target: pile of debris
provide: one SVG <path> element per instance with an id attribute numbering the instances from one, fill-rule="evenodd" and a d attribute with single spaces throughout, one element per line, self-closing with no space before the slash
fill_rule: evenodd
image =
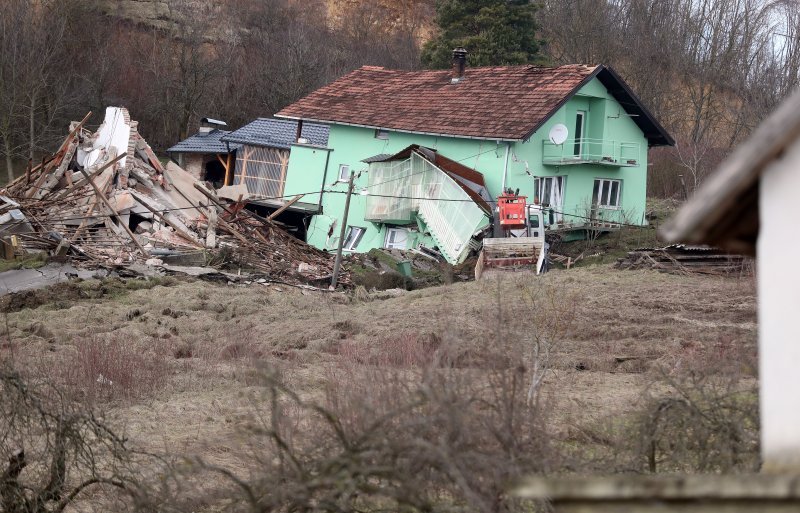
<path id="1" fill-rule="evenodd" d="M 219 198 L 214 191 L 172 162 L 164 166 L 138 131 L 138 123 L 131 120 L 126 108 L 108 107 L 104 122 L 94 134 L 83 128 L 91 113 L 82 120 L 71 124 L 69 134 L 55 154 L 33 167 L 29 164 L 25 173 L 7 186 L 0 197 L 0 234 L 6 259 L 32 252 L 45 252 L 102 267 L 146 263 L 159 266 L 161 258 L 188 253 L 213 253 L 218 261 L 232 262 L 284 282 L 321 284 L 331 277 L 333 265 L 331 256 L 310 246 L 290 235 L 276 224 L 245 209 L 241 198 L 232 202 Z M 338 282 L 350 284 L 349 274 L 345 271 Z"/>
<path id="2" fill-rule="evenodd" d="M 693 246 L 681 244 L 675 244 L 660 248 L 647 248 L 637 249 L 628 253 L 626 257 L 619 259 L 615 265 L 616 269 L 652 269 L 672 273 L 688 273 L 724 275 L 749 271 L 751 267 L 751 260 L 745 256 L 730 254 L 722 250 L 706 246 Z"/>

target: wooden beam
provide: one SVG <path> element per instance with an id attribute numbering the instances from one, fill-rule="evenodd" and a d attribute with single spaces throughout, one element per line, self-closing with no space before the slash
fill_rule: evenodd
<path id="1" fill-rule="evenodd" d="M 289 151 L 281 151 L 278 155 L 279 160 L 281 168 L 281 175 L 280 179 L 278 195 L 282 197 L 285 185 L 285 181 L 288 165 L 289 155 Z"/>
<path id="2" fill-rule="evenodd" d="M 272 221 L 274 219 L 279 215 L 304 196 L 304 194 L 301 194 L 294 197 L 289 201 L 287 202 L 266 218 L 268 221 Z"/>
<path id="3" fill-rule="evenodd" d="M 227 159 L 225 183 L 226 186 L 232 184 L 234 164 L 233 157 L 233 153 L 229 153 Z"/>
<path id="4" fill-rule="evenodd" d="M 87 184 L 87 180 L 81 177 L 78 181 L 74 182 L 73 186 L 58 192 L 53 196 L 52 201 L 55 201 L 63 198 Z M 125 157 L 125 153 L 108 162 L 99 168 L 95 170 L 89 175 L 91 179 L 95 178 L 110 166 L 118 162 Z"/>
<path id="5" fill-rule="evenodd" d="M 47 168 L 53 161 L 58 160 L 58 165 L 60 166 L 67 150 L 70 146 L 73 138 L 80 130 L 91 115 L 91 110 L 70 132 L 66 139 L 62 143 L 59 149 L 46 164 L 43 162 L 42 168 L 40 176 L 36 181 L 34 186 L 24 193 L 23 197 L 28 198 L 33 197 L 42 186 L 47 176 L 48 170 Z"/>
<path id="6" fill-rule="evenodd" d="M 203 247 L 194 236 L 187 232 L 179 225 L 171 220 L 167 215 L 163 214 L 149 204 L 144 198 L 145 196 L 132 190 L 130 192 L 138 202 L 166 224 L 171 227 L 181 236 L 198 247 Z"/>
<path id="7" fill-rule="evenodd" d="M 235 212 L 232 211 L 219 202 L 210 192 L 206 190 L 207 189 L 198 182 L 196 182 L 192 185 L 205 196 L 213 203 L 220 208 L 232 216 L 235 216 Z"/>
<path id="8" fill-rule="evenodd" d="M 89 176 L 84 169 L 80 169 L 81 173 L 92 187 L 96 195 L 101 201 L 116 217 L 131 239 L 145 258 L 149 257 L 149 255 L 145 249 L 140 244 L 131 230 L 123 220 L 120 215 L 107 199 L 103 193 Z"/>

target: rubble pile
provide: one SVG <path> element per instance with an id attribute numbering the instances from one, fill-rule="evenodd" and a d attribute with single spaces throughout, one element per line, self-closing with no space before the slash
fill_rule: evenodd
<path id="1" fill-rule="evenodd" d="M 243 202 L 219 199 L 214 191 L 172 162 L 164 166 L 138 131 L 138 125 L 124 108 L 108 107 L 103 124 L 93 133 L 84 128 L 90 113 L 81 122 L 72 122 L 69 134 L 54 155 L 29 168 L 0 193 L 0 236 L 7 259 L 22 253 L 43 252 L 101 266 L 120 266 L 136 263 L 160 264 L 160 257 L 193 252 L 208 252 L 276 279 L 294 283 L 321 283 L 331 278 L 333 263 L 331 256 L 291 236 L 276 224 L 245 209 Z M 346 271 L 340 278 L 340 283 L 351 283 Z"/>
<path id="2" fill-rule="evenodd" d="M 616 269 L 652 269 L 675 274 L 712 274 L 721 275 L 740 274 L 750 271 L 751 260 L 741 255 L 736 255 L 708 246 L 693 246 L 681 244 L 674 244 L 660 248 L 643 248 L 628 252 L 624 258 L 619 258 L 615 265 Z"/>

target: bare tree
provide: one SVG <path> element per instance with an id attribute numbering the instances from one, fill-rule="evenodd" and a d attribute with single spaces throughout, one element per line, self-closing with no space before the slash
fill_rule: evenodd
<path id="1" fill-rule="evenodd" d="M 56 129 L 63 129 L 64 116 L 71 104 L 73 68 L 66 62 L 65 39 L 69 15 L 68 6 L 62 2 L 54 1 L 31 2 L 16 0 L 10 0 L 0 13 L 0 49 L 4 56 L 0 69 L 0 136 L 3 143 L 2 150 L 6 159 L 6 171 L 10 181 L 13 175 L 13 160 L 19 158 L 34 159 L 38 153 L 51 143 Z"/>

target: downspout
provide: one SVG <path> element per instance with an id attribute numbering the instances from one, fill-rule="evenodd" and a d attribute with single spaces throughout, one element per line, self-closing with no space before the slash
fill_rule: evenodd
<path id="1" fill-rule="evenodd" d="M 507 142 L 506 146 L 505 159 L 503 176 L 502 181 L 502 187 L 501 194 L 505 192 L 506 188 L 508 169 L 509 160 L 510 146 L 511 142 Z"/>
<path id="2" fill-rule="evenodd" d="M 492 212 L 493 214 L 492 219 L 493 237 L 502 237 L 502 232 L 499 220 L 499 209 L 495 200 Z M 510 147 L 511 142 L 506 142 L 506 148 L 504 166 L 502 181 L 502 186 L 500 194 L 506 193 L 505 192 L 507 181 Z"/>
<path id="3" fill-rule="evenodd" d="M 322 214 L 322 205 L 323 195 L 327 178 L 327 174 L 329 165 L 329 161 L 330 155 L 333 150 L 329 149 L 327 151 L 326 159 L 321 187 L 319 200 L 318 205 L 318 214 Z"/>

